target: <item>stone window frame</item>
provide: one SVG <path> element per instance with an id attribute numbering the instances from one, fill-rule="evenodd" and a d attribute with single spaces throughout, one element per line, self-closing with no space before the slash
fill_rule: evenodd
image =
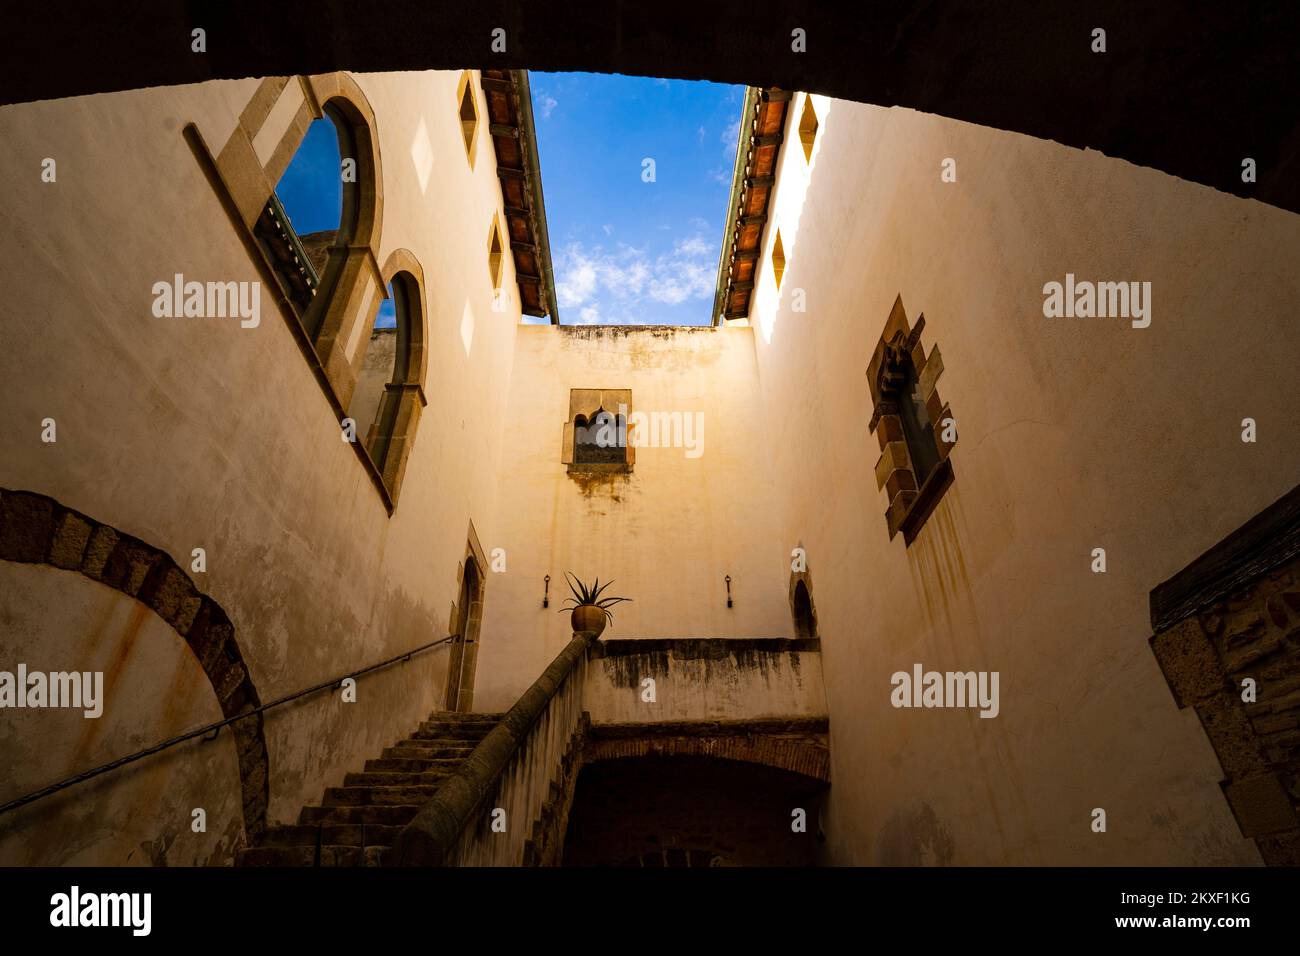
<path id="1" fill-rule="evenodd" d="M 878 489 L 885 490 L 889 501 L 885 517 L 891 541 L 901 531 L 909 547 L 952 483 L 953 472 L 949 456 L 956 440 L 945 442 L 942 437 L 943 423 L 953 418 L 950 406 L 941 399 L 937 390 L 937 381 L 943 370 L 942 356 L 936 344 L 926 356 L 921 338 L 925 325 L 924 313 L 920 314 L 914 326 L 909 324 L 900 294 L 895 300 L 867 371 L 873 406 L 869 428 L 878 438 L 881 454 L 875 466 Z M 911 362 L 930 419 L 934 426 L 934 441 L 937 463 L 919 487 L 891 382 L 897 380 L 899 367 L 904 362 Z"/>
<path id="2" fill-rule="evenodd" d="M 264 78 L 241 113 L 235 127 L 219 150 L 212 150 L 195 122 L 187 123 L 182 133 L 263 279 L 263 285 L 279 309 L 342 428 L 368 340 L 362 335 L 368 308 L 377 293 L 385 297 L 387 284 L 378 262 L 383 212 L 383 177 L 376 117 L 360 86 L 348 73 L 339 73 Z M 344 220 L 321 275 L 320 289 L 308 310 L 301 311 L 285 293 L 276 264 L 270 260 L 257 231 L 278 184 L 313 121 L 325 117 L 327 107 L 335 124 L 345 123 L 357 164 L 356 184 L 344 184 Z M 396 505 L 384 476 L 358 441 L 350 443 L 390 516 Z"/>
<path id="3" fill-rule="evenodd" d="M 382 300 L 388 297 L 388 286 L 402 282 L 406 308 L 397 310 L 398 344 L 393 378 L 384 386 L 384 394 L 373 422 L 354 424 L 367 429 L 363 440 L 357 442 L 379 474 L 395 508 L 423 408 L 428 404 L 424 388 L 427 374 L 429 340 L 426 284 L 421 264 L 412 252 L 403 248 L 390 253 L 381 271 L 382 282 L 368 307 L 366 321 L 356 327 L 362 331 L 372 329 Z M 358 380 L 370 337 L 361 334 L 362 341 L 356 346 L 352 379 Z M 380 446 L 384 421 L 390 426 L 385 445 Z"/>
<path id="4" fill-rule="evenodd" d="M 443 701 L 449 710 L 467 712 L 472 711 L 478 648 L 482 632 L 482 621 L 489 567 L 488 559 L 470 519 L 463 556 L 457 567 L 455 587 L 456 599 L 452 601 L 448 614 L 447 634 L 452 635 L 456 631 L 462 610 L 459 605 L 460 594 L 468 566 L 473 565 L 476 585 L 469 597 L 469 607 L 466 613 L 466 634 L 462 635 L 462 641 L 452 645 L 448 663 L 448 686 L 453 668 L 459 668 L 456 701 Z"/>
<path id="5" fill-rule="evenodd" d="M 587 389 L 571 388 L 568 415 L 563 429 L 562 446 L 562 463 L 566 465 L 568 473 L 631 473 L 634 469 L 636 449 L 631 439 L 629 423 L 625 459 L 621 462 L 577 462 L 575 421 L 580 416 L 589 422 L 599 411 L 604 411 L 617 416 L 620 405 L 626 407 L 629 420 L 632 413 L 632 393 L 630 389 Z"/>

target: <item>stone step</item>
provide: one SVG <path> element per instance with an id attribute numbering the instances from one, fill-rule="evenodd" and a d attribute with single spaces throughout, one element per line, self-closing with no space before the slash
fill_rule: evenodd
<path id="1" fill-rule="evenodd" d="M 387 847 L 378 846 L 322 845 L 319 850 L 319 865 L 317 861 L 317 848 L 313 846 L 297 847 L 262 846 L 246 849 L 239 854 L 238 865 L 253 867 L 312 867 L 318 865 L 325 867 L 338 867 L 381 866 Z"/>
<path id="2" fill-rule="evenodd" d="M 438 787 L 433 785 L 420 786 L 390 787 L 331 787 L 326 790 L 321 805 L 328 806 L 357 806 L 374 805 L 378 806 L 417 803 L 421 804 L 431 799 Z"/>
<path id="3" fill-rule="evenodd" d="M 450 750 L 449 756 L 468 756 L 478 744 L 474 741 L 466 738 L 435 738 L 411 737 L 398 742 L 395 746 L 415 747 L 424 750 Z"/>
<path id="4" fill-rule="evenodd" d="M 413 759 L 439 761 L 449 765 L 458 765 L 471 753 L 457 749 L 444 753 L 444 748 L 425 748 L 401 743 L 393 747 L 385 748 L 381 754 L 381 759 Z"/>
<path id="5" fill-rule="evenodd" d="M 473 749 L 461 748 L 431 747 L 422 747 L 417 744 L 404 741 L 390 748 L 386 748 L 382 754 L 382 758 L 438 760 L 458 762 L 462 762 L 471 755 Z"/>
<path id="6" fill-rule="evenodd" d="M 431 725 L 426 723 L 420 725 L 412 737 L 422 739 L 451 739 L 472 741 L 476 744 L 482 739 L 496 726 L 495 724 L 482 727 L 465 727 L 446 725 Z"/>
<path id="7" fill-rule="evenodd" d="M 397 772 L 412 773 L 431 772 L 445 774 L 450 774 L 463 762 L 459 759 L 445 760 L 405 757 L 387 757 L 365 761 L 363 768 L 365 772 Z"/>
<path id="8" fill-rule="evenodd" d="M 345 775 L 343 787 L 367 787 L 422 786 L 437 786 L 451 775 L 449 771 L 438 770 L 424 771 L 398 771 L 368 770 L 364 772 L 350 772 Z"/>
<path id="9" fill-rule="evenodd" d="M 488 722 L 493 724 L 498 723 L 504 718 L 505 713 L 451 712 L 442 711 L 431 713 L 427 719 L 430 722 L 446 721 L 448 722 L 463 723 Z"/>
<path id="10" fill-rule="evenodd" d="M 261 845 L 272 847 L 316 846 L 318 842 L 323 845 L 345 846 L 390 846 L 401 830 L 402 826 L 364 823 L 345 823 L 347 824 L 286 825 L 269 828 L 264 837 Z"/>
<path id="11" fill-rule="evenodd" d="M 241 851 L 236 862 L 243 866 L 382 866 L 385 850 L 449 776 L 502 719 L 504 714 L 433 712 L 410 737 L 383 751 L 380 759 L 366 760 L 362 771 L 345 773 L 344 786 L 327 788 L 320 805 L 302 807 L 297 824 L 269 828 L 259 845 Z"/>
<path id="12" fill-rule="evenodd" d="M 404 826 L 412 820 L 421 808 L 423 802 L 379 806 L 375 805 L 347 806 L 307 806 L 300 811 L 299 824 L 318 824 L 322 825 L 349 824 L 383 825 L 400 827 Z"/>

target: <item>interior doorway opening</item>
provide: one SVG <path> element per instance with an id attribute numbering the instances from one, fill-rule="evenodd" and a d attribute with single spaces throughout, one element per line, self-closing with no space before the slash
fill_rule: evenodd
<path id="1" fill-rule="evenodd" d="M 484 571 L 472 542 L 463 563 L 459 594 L 453 612 L 451 632 L 454 638 L 451 644 L 446 684 L 445 707 L 448 711 L 468 712 L 472 709 L 474 684 L 479 634 L 481 628 L 484 586 Z"/>

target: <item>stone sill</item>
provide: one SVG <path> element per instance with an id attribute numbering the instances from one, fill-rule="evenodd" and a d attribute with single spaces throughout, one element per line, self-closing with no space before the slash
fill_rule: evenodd
<path id="1" fill-rule="evenodd" d="M 900 523 L 900 530 L 904 536 L 905 545 L 910 546 L 953 481 L 953 471 L 949 460 L 945 457 L 932 471 L 918 491 L 916 497 Z"/>
<path id="2" fill-rule="evenodd" d="M 567 473 L 573 475 L 632 474 L 633 466 L 629 463 L 623 463 L 571 463 L 567 465 Z"/>

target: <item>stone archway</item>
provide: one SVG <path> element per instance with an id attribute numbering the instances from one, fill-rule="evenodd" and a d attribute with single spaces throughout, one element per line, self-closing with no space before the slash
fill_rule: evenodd
<path id="1" fill-rule="evenodd" d="M 826 789 L 824 781 L 765 764 L 709 756 L 660 754 L 598 761 L 584 765 L 577 779 L 565 837 L 563 866 L 807 866 L 815 864 L 819 855 L 818 820 Z"/>
<path id="2" fill-rule="evenodd" d="M 231 621 L 219 604 L 198 590 L 191 578 L 166 552 L 47 497 L 33 492 L 0 489 L 0 559 L 21 563 L 40 564 L 80 574 L 134 598 L 168 623 L 193 651 L 216 696 L 223 715 L 228 718 L 260 707 L 260 698 L 249 675 Z M 229 725 L 236 742 L 245 833 L 251 842 L 265 830 L 269 795 L 269 766 L 261 714 Z"/>

